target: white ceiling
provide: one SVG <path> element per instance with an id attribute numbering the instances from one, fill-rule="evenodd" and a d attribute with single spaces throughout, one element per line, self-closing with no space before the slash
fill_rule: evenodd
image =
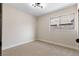
<path id="1" fill-rule="evenodd" d="M 45 7 L 43 9 L 39 8 L 33 8 L 35 7 L 31 6 L 31 3 L 9 3 L 9 5 L 11 5 L 22 11 L 29 13 L 35 16 L 40 16 L 48 13 L 51 12 L 64 8 L 68 6 L 74 5 L 74 3 L 43 3 L 43 4 Z"/>

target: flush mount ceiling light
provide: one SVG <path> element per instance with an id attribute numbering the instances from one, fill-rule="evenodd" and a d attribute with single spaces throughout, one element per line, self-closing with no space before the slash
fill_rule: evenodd
<path id="1" fill-rule="evenodd" d="M 36 3 L 32 4 L 33 7 L 37 7 L 41 8 L 45 7 L 40 3 Z"/>

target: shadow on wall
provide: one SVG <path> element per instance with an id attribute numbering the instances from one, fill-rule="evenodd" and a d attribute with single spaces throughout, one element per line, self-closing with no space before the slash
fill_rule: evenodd
<path id="1" fill-rule="evenodd" d="M 1 57 L 1 53 L 2 43 L 2 4 L 0 2 L 0 55 Z"/>

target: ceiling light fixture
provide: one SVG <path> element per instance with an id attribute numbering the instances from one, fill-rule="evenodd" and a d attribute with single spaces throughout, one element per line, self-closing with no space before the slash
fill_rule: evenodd
<path id="1" fill-rule="evenodd" d="M 40 3 L 35 3 L 31 5 L 34 7 L 44 8 L 42 7 L 44 6 Z"/>

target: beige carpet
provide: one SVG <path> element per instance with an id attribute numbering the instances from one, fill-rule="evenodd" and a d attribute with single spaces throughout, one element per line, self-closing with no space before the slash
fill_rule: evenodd
<path id="1" fill-rule="evenodd" d="M 22 45 L 12 48 L 5 50 L 2 52 L 2 55 L 4 56 L 8 55 L 6 56 L 79 56 L 79 52 L 74 50 L 62 47 L 50 44 L 43 42 L 37 41 L 36 41 Z"/>

